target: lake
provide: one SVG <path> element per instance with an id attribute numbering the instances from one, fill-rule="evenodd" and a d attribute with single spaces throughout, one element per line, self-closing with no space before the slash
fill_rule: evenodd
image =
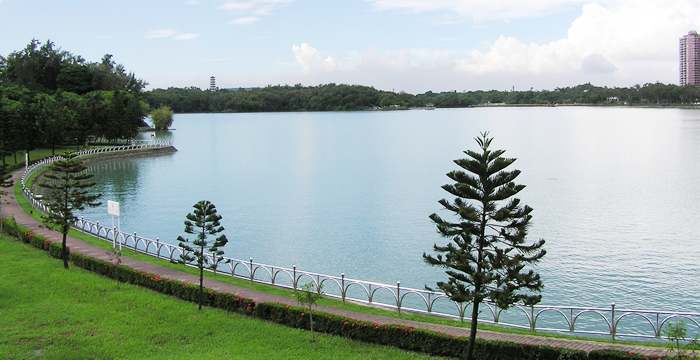
<path id="1" fill-rule="evenodd" d="M 198 200 L 209 200 L 216 205 L 229 241 L 224 256 L 263 263 L 353 278 L 422 289 L 446 278 L 443 271 L 425 266 L 421 254 L 432 251 L 433 243 L 445 243 L 427 216 L 434 212 L 446 217 L 437 201 L 451 196 L 440 187 L 450 181 L 445 174 L 458 168 L 452 161 L 466 156 L 462 151 L 479 149 L 474 139 L 482 131 L 491 131 L 493 149 L 506 149 L 505 156 L 518 158 L 511 168 L 523 171 L 516 182 L 527 186 L 518 196 L 522 202 L 534 208 L 529 240 L 545 239 L 548 254 L 536 268 L 544 280 L 543 304 L 608 308 L 612 301 L 622 308 L 700 312 L 700 244 L 697 225 L 700 206 L 700 110 L 607 107 L 508 108 L 494 107 L 427 111 L 219 114 L 176 114 L 172 131 L 157 132 L 158 139 L 172 139 L 178 152 L 171 155 L 100 162 L 91 167 L 105 205 L 84 212 L 85 219 L 111 225 L 105 201 L 121 202 L 121 230 L 175 244 L 184 231 L 183 221 Z"/>

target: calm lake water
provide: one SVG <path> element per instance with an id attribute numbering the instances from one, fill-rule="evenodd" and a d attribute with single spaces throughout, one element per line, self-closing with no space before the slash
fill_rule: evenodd
<path id="1" fill-rule="evenodd" d="M 440 186 L 450 181 L 444 174 L 458 168 L 452 161 L 464 157 L 463 150 L 478 148 L 473 138 L 488 130 L 494 138 L 492 149 L 507 149 L 506 156 L 518 158 L 512 167 L 523 171 L 517 182 L 528 186 L 518 195 L 522 202 L 534 208 L 530 240 L 545 239 L 547 255 L 537 268 L 544 280 L 543 304 L 554 305 L 608 307 L 612 301 L 622 308 L 700 312 L 700 242 L 697 227 L 700 209 L 700 110 L 562 107 L 558 108 L 485 108 L 421 111 L 317 113 L 198 114 L 175 115 L 174 130 L 157 134 L 158 138 L 172 139 L 178 152 L 172 155 L 100 162 L 92 167 L 105 206 L 84 212 L 85 219 L 111 225 L 105 200 L 121 202 L 121 230 L 175 244 L 184 231 L 183 221 L 197 201 L 205 199 L 215 203 L 229 239 L 225 256 L 286 267 L 297 265 L 298 269 L 385 283 L 420 288 L 446 278 L 443 271 L 425 266 L 421 255 L 432 250 L 433 243 L 444 243 L 427 216 L 434 212 L 447 217 L 437 200 L 450 197 Z"/>

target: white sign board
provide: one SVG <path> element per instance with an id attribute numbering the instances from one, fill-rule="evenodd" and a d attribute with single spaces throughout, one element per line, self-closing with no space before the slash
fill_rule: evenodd
<path id="1" fill-rule="evenodd" d="M 120 216 L 120 213 L 119 204 L 120 203 L 109 200 L 108 201 L 107 203 L 108 207 L 108 213 L 115 216 Z"/>

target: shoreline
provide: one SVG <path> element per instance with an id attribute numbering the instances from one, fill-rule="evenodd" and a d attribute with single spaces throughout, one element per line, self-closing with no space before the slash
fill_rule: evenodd
<path id="1" fill-rule="evenodd" d="M 523 108 L 542 108 L 549 107 L 553 108 L 560 107 L 589 107 L 630 108 L 648 108 L 671 109 L 700 109 L 700 104 L 683 105 L 679 104 L 647 104 L 643 105 L 637 104 L 507 104 L 500 103 L 496 104 L 483 104 L 458 107 L 435 107 L 435 109 L 459 109 L 482 108 L 500 108 L 504 107 Z M 427 110 L 423 108 L 402 108 L 391 109 L 378 109 L 348 110 L 326 111 L 259 111 L 237 112 L 226 111 L 220 112 L 178 112 L 174 115 L 189 114 L 243 114 L 266 113 L 332 113 L 355 112 L 372 112 L 422 110 Z M 169 131 L 176 129 L 167 129 Z"/>

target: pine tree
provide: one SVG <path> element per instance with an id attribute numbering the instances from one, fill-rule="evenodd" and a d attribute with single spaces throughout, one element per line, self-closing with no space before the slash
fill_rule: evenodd
<path id="1" fill-rule="evenodd" d="M 486 132 L 475 138 L 482 152 L 464 151 L 470 158 L 453 161 L 463 170 L 452 171 L 446 175 L 455 182 L 441 187 L 455 197 L 453 204 L 444 199 L 438 202 L 458 219 L 454 222 L 446 221 L 434 213 L 429 218 L 436 224 L 438 233 L 443 237 L 451 240 L 444 246 L 433 245 L 436 256 L 423 254 L 424 260 L 430 265 L 446 268 L 448 282 L 437 282 L 437 286 L 452 300 L 462 304 L 470 301 L 472 305 L 470 342 L 467 351 L 467 359 L 471 358 L 476 337 L 479 306 L 485 300 L 492 300 L 500 309 L 506 309 L 513 304 L 521 302 L 525 305 L 533 305 L 541 301 L 541 295 L 536 295 L 543 287 L 540 276 L 532 270 L 525 270 L 525 266 L 537 263 L 547 252 L 542 248 L 545 242 L 541 239 L 531 244 L 525 243 L 532 208 L 520 204 L 520 199 L 512 198 L 526 186 L 514 184 L 513 180 L 520 174 L 519 170 L 503 171 L 517 159 L 502 158 L 504 150 L 490 151 L 489 147 L 493 139 Z M 499 203 L 508 200 L 504 207 Z"/>
<path id="2" fill-rule="evenodd" d="M 71 225 L 76 219 L 74 212 L 82 210 L 87 206 L 94 207 L 102 204 L 96 201 L 101 197 L 101 194 L 93 195 L 88 195 L 88 189 L 96 184 L 92 182 L 84 182 L 95 175 L 83 172 L 87 168 L 80 160 L 76 159 L 77 154 L 69 151 L 61 155 L 62 159 L 51 164 L 43 177 L 49 182 L 41 182 L 39 186 L 50 190 L 46 204 L 49 209 L 48 214 L 43 217 L 44 222 L 52 226 L 58 226 L 62 234 L 62 258 L 64 262 L 64 267 L 68 270 L 68 255 L 66 243 L 66 237 Z"/>
<path id="3" fill-rule="evenodd" d="M 220 248 L 226 245 L 228 241 L 225 235 L 221 235 L 215 239 L 210 247 L 207 239 L 209 235 L 215 236 L 225 229 L 220 224 L 221 216 L 217 214 L 215 206 L 210 201 L 202 200 L 194 205 L 195 211 L 186 216 L 185 227 L 185 232 L 189 234 L 197 234 L 196 239 L 191 242 L 195 247 L 188 246 L 189 240 L 179 236 L 178 238 L 179 244 L 185 251 L 180 257 L 179 263 L 186 264 L 196 261 L 197 266 L 200 272 L 199 311 L 202 307 L 203 293 L 203 273 L 205 267 L 210 269 L 215 270 L 223 259 L 221 257 L 224 253 Z M 210 254 L 215 255 L 209 266 L 204 266 L 207 261 L 206 254 Z"/>

